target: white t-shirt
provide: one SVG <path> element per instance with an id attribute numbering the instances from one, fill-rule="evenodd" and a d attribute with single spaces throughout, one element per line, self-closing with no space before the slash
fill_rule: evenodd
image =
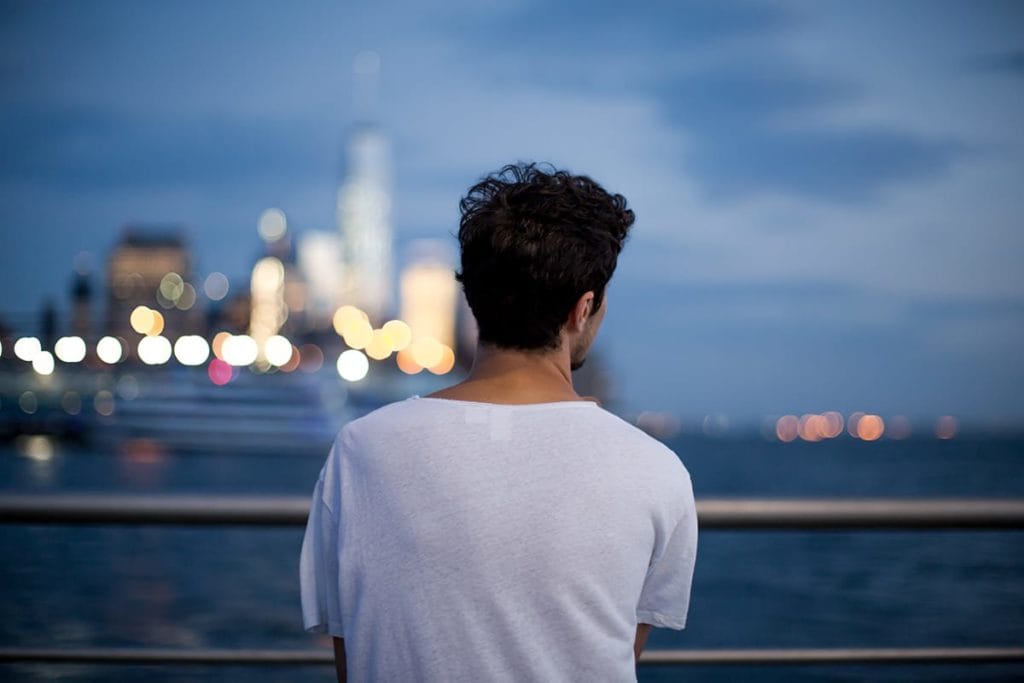
<path id="1" fill-rule="evenodd" d="M 685 625 L 696 552 L 697 522 L 690 477 L 675 452 L 591 401 L 509 405 L 414 397 L 379 409 L 346 425 L 338 436 L 316 483 L 300 558 L 301 598 L 305 630 L 345 638 L 350 681 L 635 681 L 633 642 L 638 622 L 681 630 Z"/>

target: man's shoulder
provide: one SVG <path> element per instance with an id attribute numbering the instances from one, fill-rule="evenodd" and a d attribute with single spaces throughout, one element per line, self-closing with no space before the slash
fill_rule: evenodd
<path id="1" fill-rule="evenodd" d="M 411 416 L 417 412 L 419 408 L 418 402 L 412 398 L 396 401 L 379 407 L 361 416 L 349 421 L 341 428 L 338 439 L 350 439 L 359 434 L 370 431 L 377 432 L 382 429 L 393 428 L 407 416 Z"/>
<path id="2" fill-rule="evenodd" d="M 609 433 L 613 433 L 621 440 L 651 457 L 673 463 L 682 464 L 678 454 L 668 446 L 639 427 L 614 413 L 601 409 L 602 419 Z"/>

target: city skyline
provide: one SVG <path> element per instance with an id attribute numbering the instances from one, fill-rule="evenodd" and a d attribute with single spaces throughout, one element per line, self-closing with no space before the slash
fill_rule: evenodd
<path id="1" fill-rule="evenodd" d="M 457 225 L 457 198 L 480 175 L 516 158 L 548 161 L 588 174 L 629 199 L 639 218 L 609 292 L 609 311 L 597 347 L 610 364 L 627 407 L 691 414 L 757 415 L 831 410 L 1024 419 L 1024 307 L 1022 206 L 1021 69 L 1020 10 L 1011 3 L 877 5 L 867 12 L 829 3 L 669 3 L 629 12 L 570 3 L 551 14 L 528 2 L 496 7 L 457 6 L 431 14 L 413 7 L 310 5 L 299 13 L 267 5 L 253 12 L 231 3 L 182 8 L 136 3 L 92 8 L 19 6 L 0 28 L 5 40 L 2 105 L 7 158 L 0 164 L 3 310 L 37 310 L 45 298 L 64 299 L 75 254 L 113 243 L 121 226 L 134 220 L 192 225 L 197 271 L 241 276 L 254 256 L 256 220 L 265 208 L 277 205 L 301 228 L 331 230 L 345 136 L 357 120 L 349 108 L 351 59 L 368 48 L 381 54 L 380 119 L 394 140 L 396 248 L 422 237 L 448 238 Z"/>

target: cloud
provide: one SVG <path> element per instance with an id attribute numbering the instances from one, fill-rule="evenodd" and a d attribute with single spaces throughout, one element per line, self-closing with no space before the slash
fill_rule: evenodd
<path id="1" fill-rule="evenodd" d="M 216 192 L 235 186 L 276 183 L 294 184 L 315 181 L 322 173 L 340 139 L 325 142 L 323 132 L 303 121 L 272 122 L 243 118 L 208 117 L 187 119 L 178 117 L 145 117 L 92 109 L 8 109 L 0 114 L 0 146 L 6 151 L 0 163 L 0 182 L 34 183 L 72 192 L 111 189 L 129 193 L 143 187 L 160 188 L 190 186 Z"/>
<path id="2" fill-rule="evenodd" d="M 895 181 L 927 178 L 940 173 L 964 152 L 963 145 L 948 140 L 930 139 L 891 127 L 871 126 L 852 127 L 793 125 L 787 117 L 804 115 L 807 110 L 851 99 L 854 93 L 838 83 L 816 80 L 801 75 L 799 70 L 763 69 L 755 67 L 742 71 L 708 72 L 677 79 L 661 91 L 671 118 L 687 131 L 688 145 L 685 162 L 695 182 L 714 199 L 723 201 L 754 193 L 781 192 L 835 201 L 864 201 Z"/>
<path id="3" fill-rule="evenodd" d="M 522 56 L 527 56 L 539 48 L 544 51 L 539 54 L 555 71 L 566 65 L 555 57 L 570 55 L 574 62 L 579 56 L 600 52 L 620 55 L 643 53 L 664 57 L 666 45 L 690 51 L 726 37 L 746 35 L 789 24 L 791 13 L 778 6 L 752 2 L 717 3 L 694 0 L 657 0 L 633 5 L 601 2 L 571 3 L 527 2 L 487 16 L 474 16 L 461 27 L 475 29 L 474 45 L 491 49 L 493 39 L 500 36 Z"/>
<path id="4" fill-rule="evenodd" d="M 968 148 L 949 136 L 928 135 L 890 122 L 832 125 L 814 113 L 856 102 L 863 92 L 848 81 L 804 68 L 787 54 L 779 40 L 812 24 L 811 18 L 776 5 L 750 4 L 686 3 L 657 3 L 639 10 L 600 3 L 584 13 L 575 5 L 527 5 L 478 23 L 472 39 L 460 49 L 467 58 L 472 56 L 479 72 L 506 85 L 529 84 L 585 97 L 619 91 L 622 97 L 649 100 L 660 108 L 667 122 L 688 141 L 685 150 L 674 162 L 708 201 L 723 202 L 760 193 L 782 192 L 830 202 L 865 202 L 893 183 L 925 180 L 940 174 Z M 492 44 L 507 44 L 510 50 L 491 51 Z"/>

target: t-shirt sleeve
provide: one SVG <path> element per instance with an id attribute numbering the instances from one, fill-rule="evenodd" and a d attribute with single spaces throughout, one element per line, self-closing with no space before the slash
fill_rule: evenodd
<path id="1" fill-rule="evenodd" d="M 300 556 L 300 589 L 304 630 L 311 633 L 326 633 L 343 638 L 339 584 L 338 524 L 334 513 L 324 500 L 325 473 L 330 469 L 328 465 L 321 473 L 314 490 Z"/>
<path id="2" fill-rule="evenodd" d="M 688 610 L 697 549 L 697 517 L 691 482 L 687 474 L 683 491 L 684 509 L 660 555 L 654 558 L 647 574 L 637 609 L 637 623 L 646 623 L 654 626 L 679 630 L 685 627 Z"/>

